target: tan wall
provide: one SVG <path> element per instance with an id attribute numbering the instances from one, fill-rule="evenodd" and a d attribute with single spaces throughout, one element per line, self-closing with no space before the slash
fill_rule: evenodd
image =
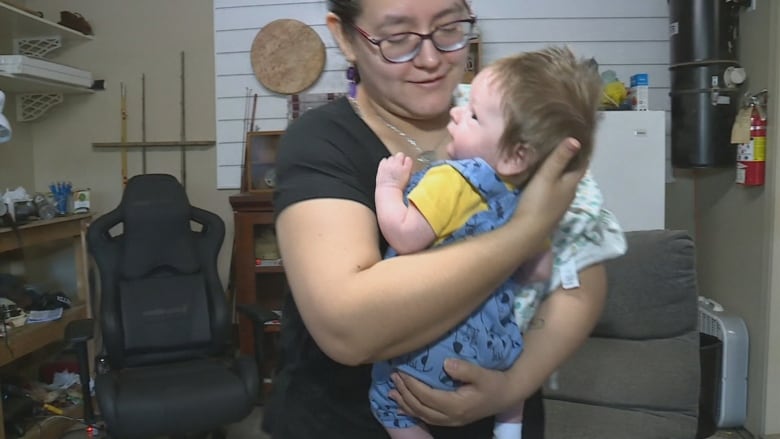
<path id="1" fill-rule="evenodd" d="M 769 278 L 768 300 L 766 314 L 769 328 L 765 337 L 767 347 L 766 398 L 764 406 L 765 422 L 765 432 L 780 439 L 780 419 L 777 415 L 777 407 L 780 407 L 780 336 L 780 287 L 780 245 L 778 221 L 780 220 L 780 205 L 777 201 L 780 190 L 780 158 L 777 153 L 780 149 L 780 136 L 775 128 L 768 148 L 769 154 L 768 191 L 772 206 L 768 213 L 769 228 L 766 234 L 771 257 L 768 264 Z M 769 117 L 770 122 L 775 121 L 774 126 L 778 126 L 776 121 L 780 120 L 780 101 L 777 96 L 780 89 L 780 4 L 773 1 L 768 14 L 771 32 L 766 32 L 769 36 L 769 65 L 774 67 L 770 70 L 768 83 L 771 99 Z"/>
<path id="2" fill-rule="evenodd" d="M 32 160 L 33 156 L 29 125 L 16 122 L 16 99 L 14 95 L 9 95 L 6 90 L 6 100 L 3 112 L 11 124 L 13 132 L 13 136 L 11 141 L 0 145 L 0 196 L 7 189 L 14 189 L 19 186 L 30 188 L 33 184 L 33 174 L 34 168 Z M 11 53 L 12 42 L 0 41 L 0 53 Z"/>
<path id="3" fill-rule="evenodd" d="M 147 77 L 147 131 L 149 140 L 179 140 L 179 52 L 185 51 L 187 61 L 187 130 L 189 139 L 213 139 L 215 135 L 214 73 L 212 2 L 205 0 L 130 1 L 108 0 L 103 1 L 69 0 L 66 8 L 83 13 L 95 28 L 96 40 L 68 50 L 58 60 L 93 71 L 96 78 L 106 79 L 107 90 L 90 96 L 65 97 L 67 101 L 31 125 L 29 139 L 23 134 L 9 146 L 0 146 L 12 152 L 14 170 L 0 163 L 0 184 L 12 177 L 42 191 L 51 180 L 70 179 L 76 186 L 92 188 L 94 209 L 101 213 L 113 207 L 121 196 L 119 151 L 94 151 L 91 142 L 119 140 L 119 82 L 127 83 L 130 140 L 140 140 L 140 77 L 144 72 Z M 769 152 L 770 185 L 763 189 L 747 189 L 733 185 L 734 170 L 675 172 L 676 182 L 667 186 L 667 227 L 690 230 L 697 238 L 701 293 L 716 299 L 747 321 L 751 338 L 748 428 L 756 434 L 779 434 L 780 420 L 771 410 L 780 406 L 780 340 L 780 324 L 774 316 L 780 316 L 780 280 L 770 279 L 772 255 L 780 255 L 780 245 L 771 233 L 774 220 L 780 216 L 774 194 L 780 184 L 775 156 Z M 776 31 L 780 25 L 780 6 L 776 2 L 758 1 L 758 11 L 743 13 L 741 50 L 743 63 L 749 72 L 751 89 L 779 84 L 776 71 L 771 71 L 767 46 L 770 18 Z M 233 226 L 228 197 L 232 192 L 216 190 L 216 151 L 212 148 L 188 153 L 187 186 L 192 203 L 221 214 L 229 230 L 220 261 L 225 284 Z M 179 176 L 179 151 L 155 151 L 148 154 L 150 172 L 167 172 Z M 43 10 L 49 19 L 56 19 L 61 3 L 55 7 L 45 0 L 30 0 L 27 5 Z M 130 152 L 130 175 L 141 173 L 140 151 Z M 770 151 L 780 151 L 780 139 L 770 131 Z M 23 165 L 34 160 L 34 167 Z"/>
<path id="4" fill-rule="evenodd" d="M 8 189 L 14 189 L 20 186 L 31 192 L 34 184 L 33 145 L 30 126 L 16 121 L 15 100 L 15 95 L 7 95 L 5 108 L 3 113 L 8 118 L 13 130 L 12 138 L 9 142 L 0 144 L 0 196 Z"/>
<path id="5" fill-rule="evenodd" d="M 127 85 L 128 141 L 141 141 L 141 76 L 146 74 L 146 131 L 148 141 L 180 140 L 180 52 L 185 51 L 186 132 L 188 140 L 215 140 L 214 58 L 212 2 L 208 0 L 168 0 L 163 2 L 148 0 L 73 1 L 52 6 L 49 1 L 29 1 L 28 5 L 44 12 L 47 18 L 57 21 L 60 8 L 80 12 L 91 22 L 95 35 L 95 40 L 69 49 L 57 57 L 57 61 L 91 71 L 96 79 L 106 79 L 106 90 L 89 95 L 66 96 L 64 103 L 50 110 L 33 128 L 35 174 L 34 187 L 43 191 L 51 181 L 71 180 L 75 187 L 90 188 L 94 212 L 103 213 L 115 207 L 122 195 L 120 150 L 95 150 L 91 142 L 120 141 L 120 82 Z M 220 259 L 222 282 L 226 284 L 233 230 L 232 214 L 228 199 L 232 192 L 216 190 L 216 150 L 212 147 L 187 150 L 187 192 L 193 204 L 219 214 L 226 222 L 227 234 Z M 180 150 L 176 149 L 147 151 L 147 172 L 170 173 L 180 178 Z M 129 176 L 142 173 L 141 150 L 131 150 L 128 154 Z"/>
<path id="6" fill-rule="evenodd" d="M 765 389 L 770 378 L 767 373 L 767 353 L 770 345 L 768 337 L 769 324 L 768 291 L 770 245 L 769 232 L 771 224 L 769 213 L 773 206 L 770 187 L 749 188 L 734 184 L 735 172 L 733 168 L 717 170 L 697 171 L 693 173 L 694 219 L 696 230 L 700 293 L 720 301 L 726 309 L 745 319 L 750 336 L 750 351 L 747 428 L 752 432 L 759 434 L 778 433 L 767 428 L 769 422 L 775 422 L 767 407 Z M 767 87 L 770 73 L 768 40 L 770 17 L 770 2 L 758 2 L 758 11 L 745 11 L 741 16 L 740 59 L 749 76 L 748 89 L 755 91 Z M 769 164 L 770 169 L 776 166 L 774 161 Z"/>
<path id="7" fill-rule="evenodd" d="M 666 227 L 687 230 L 696 238 L 700 294 L 717 299 L 728 310 L 745 319 L 749 330 L 750 344 L 747 429 L 756 434 L 780 434 L 780 419 L 774 412 L 780 404 L 780 326 L 775 316 L 780 315 L 780 274 L 769 280 L 780 257 L 780 241 L 775 236 L 774 226 L 780 216 L 780 206 L 774 202 L 780 182 L 776 151 L 780 151 L 780 137 L 770 128 L 768 154 L 768 185 L 764 188 L 744 188 L 734 184 L 734 169 L 708 170 L 674 170 L 675 181 L 667 185 Z M 766 87 L 770 89 L 770 94 L 776 103 L 780 84 L 778 69 L 780 45 L 780 4 L 772 1 L 757 1 L 757 11 L 744 11 L 741 17 L 740 60 L 748 72 L 750 90 L 756 91 Z M 776 111 L 770 120 L 778 120 L 780 111 Z"/>
<path id="8" fill-rule="evenodd" d="M 666 228 L 672 229 L 687 230 L 695 239 L 696 228 L 694 222 L 694 183 L 693 172 L 689 170 L 673 169 L 674 181 L 666 184 L 666 200 L 665 223 Z"/>

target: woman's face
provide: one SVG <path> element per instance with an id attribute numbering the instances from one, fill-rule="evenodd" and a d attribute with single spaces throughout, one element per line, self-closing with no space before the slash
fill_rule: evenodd
<path id="1" fill-rule="evenodd" d="M 462 79 L 468 48 L 446 53 L 438 51 L 430 40 L 424 40 L 419 53 L 411 61 L 395 64 L 385 60 L 377 47 L 356 32 L 352 43 L 355 62 L 360 70 L 363 90 L 371 99 L 384 108 L 403 117 L 426 119 L 438 117 L 447 112 L 451 104 L 453 90 Z M 382 38 L 404 32 L 414 32 L 428 34 L 438 27 L 460 20 L 469 18 L 470 12 L 463 0 L 363 0 L 363 12 L 354 24 L 373 37 Z"/>

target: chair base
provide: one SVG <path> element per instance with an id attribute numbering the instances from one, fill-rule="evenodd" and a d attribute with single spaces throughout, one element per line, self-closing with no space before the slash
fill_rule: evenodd
<path id="1" fill-rule="evenodd" d="M 59 439 L 83 439 L 87 438 L 92 439 L 122 439 L 120 438 L 112 436 L 99 427 L 96 432 L 91 435 L 85 432 L 86 426 L 82 424 L 82 428 L 72 428 L 59 437 Z M 227 439 L 228 434 L 226 426 L 211 432 L 169 436 L 165 439 Z"/>
<path id="2" fill-rule="evenodd" d="M 170 436 L 170 439 L 227 439 L 227 432 L 226 428 L 221 428 L 211 432 L 193 434 L 183 435 L 178 435 Z"/>

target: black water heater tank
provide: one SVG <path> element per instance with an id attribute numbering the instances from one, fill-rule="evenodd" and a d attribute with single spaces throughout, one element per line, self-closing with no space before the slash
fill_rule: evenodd
<path id="1" fill-rule="evenodd" d="M 739 27 L 739 13 L 745 2 L 741 0 L 668 0 L 670 27 L 671 125 L 672 166 L 681 168 L 727 167 L 735 165 L 736 149 L 730 142 L 732 125 L 739 105 L 740 96 L 739 83 L 730 80 L 745 73 L 738 64 L 737 50 Z"/>

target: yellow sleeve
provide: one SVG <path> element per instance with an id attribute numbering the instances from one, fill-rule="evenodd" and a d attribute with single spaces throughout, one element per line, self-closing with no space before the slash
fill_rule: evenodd
<path id="1" fill-rule="evenodd" d="M 450 165 L 440 165 L 429 169 L 417 185 L 410 193 L 408 198 L 417 208 L 427 220 L 439 239 L 446 237 L 464 225 L 472 215 L 488 208 L 481 196 L 459 172 Z"/>

